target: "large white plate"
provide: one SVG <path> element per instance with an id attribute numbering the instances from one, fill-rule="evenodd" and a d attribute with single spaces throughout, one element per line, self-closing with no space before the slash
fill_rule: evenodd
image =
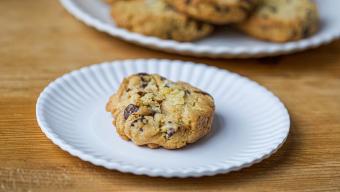
<path id="1" fill-rule="evenodd" d="M 204 65 L 178 61 L 160 60 L 126 60 L 106 63 L 80 69 L 65 75 L 48 85 L 39 97 L 36 107 L 37 120 L 43 132 L 58 146 L 71 154 L 94 164 L 121 171 L 152 176 L 181 177 L 212 175 L 228 172 L 249 166 L 264 159 L 276 151 L 283 143 L 288 135 L 290 124 L 289 116 L 283 104 L 269 91 L 252 81 L 233 73 Z M 144 147 L 139 147 L 130 142 L 121 139 L 117 134 L 111 122 L 113 117 L 105 111 L 105 105 L 110 95 L 114 93 L 123 77 L 136 72 L 158 73 L 175 81 L 180 80 L 188 82 L 208 92 L 215 98 L 216 110 L 212 133 L 198 142 L 179 150 L 151 149 Z"/>
<path id="2" fill-rule="evenodd" d="M 226 27 L 219 29 L 212 35 L 202 40 L 190 43 L 185 43 L 145 36 L 127 31 L 116 27 L 109 14 L 109 6 L 102 1 L 98 0 L 60 0 L 63 6 L 73 15 L 78 19 L 90 26 L 124 40 L 151 48 L 185 55 L 200 56 L 219 58 L 238 58 L 257 57 L 270 56 L 290 53 L 304 50 L 310 48 L 316 47 L 330 42 L 340 37 L 340 13 L 339 9 L 340 5 L 340 0 L 316 0 L 319 6 L 321 17 L 321 29 L 317 34 L 309 38 L 294 42 L 280 44 L 261 41 L 241 34 Z"/>

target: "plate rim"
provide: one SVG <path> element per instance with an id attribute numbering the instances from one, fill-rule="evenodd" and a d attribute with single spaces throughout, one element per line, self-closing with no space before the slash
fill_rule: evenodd
<path id="1" fill-rule="evenodd" d="M 155 37 L 147 36 L 125 30 L 125 29 L 114 27 L 95 18 L 77 6 L 74 0 L 59 0 L 63 7 L 78 20 L 91 27 L 115 37 L 126 41 L 153 49 L 183 55 L 187 55 L 199 57 L 222 58 L 256 58 L 270 56 L 283 55 L 301 51 L 312 48 L 315 48 L 333 41 L 340 38 L 340 30 L 334 30 L 322 35 L 315 35 L 309 38 L 303 39 L 302 40 L 278 44 L 269 45 L 265 47 L 256 47 L 250 48 L 245 46 L 241 47 L 225 47 L 221 46 L 219 47 L 213 46 L 199 45 L 189 42 L 179 42 L 172 40 L 165 40 Z"/>
<path id="2" fill-rule="evenodd" d="M 125 173 L 130 173 L 138 175 L 145 175 L 153 177 L 164 177 L 168 178 L 175 177 L 181 178 L 194 177 L 211 176 L 223 173 L 228 173 L 232 171 L 236 171 L 253 165 L 254 164 L 258 163 L 274 154 L 285 142 L 289 135 L 291 125 L 291 121 L 289 113 L 283 102 L 273 93 L 265 87 L 253 80 L 233 72 L 213 66 L 211 66 L 204 64 L 178 60 L 158 59 L 129 59 L 125 60 L 118 60 L 108 61 L 87 66 L 76 69 L 62 75 L 49 83 L 48 84 L 39 95 L 36 104 L 36 118 L 39 126 L 43 133 L 56 145 L 64 151 L 67 152 L 73 156 L 77 157 L 84 161 L 94 164 L 94 165 L 104 167 L 111 170 L 116 170 Z M 42 114 L 43 104 L 51 89 L 59 84 L 58 82 L 65 80 L 66 77 L 76 73 L 93 68 L 97 68 L 104 65 L 112 65 L 120 63 L 134 62 L 132 63 L 149 62 L 147 61 L 162 62 L 179 62 L 183 64 L 194 65 L 198 67 L 205 67 L 217 69 L 230 74 L 235 75 L 239 78 L 245 79 L 248 83 L 252 83 L 260 88 L 269 96 L 277 102 L 280 106 L 284 115 L 287 117 L 287 128 L 280 138 L 280 142 L 277 142 L 270 147 L 270 150 L 256 156 L 256 159 L 253 155 L 252 159 L 232 166 L 218 167 L 210 167 L 209 169 L 205 169 L 190 171 L 184 170 L 178 171 L 174 171 L 170 169 L 162 169 L 143 167 L 138 167 L 132 164 L 123 164 L 120 162 L 110 162 L 104 159 L 101 159 L 86 153 L 81 150 L 74 147 L 66 142 L 55 133 L 47 124 Z"/>

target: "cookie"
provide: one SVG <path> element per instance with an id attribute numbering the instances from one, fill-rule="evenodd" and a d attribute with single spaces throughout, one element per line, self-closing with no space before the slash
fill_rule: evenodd
<path id="1" fill-rule="evenodd" d="M 252 8 L 254 4 L 255 0 L 167 0 L 167 2 L 181 12 L 189 15 L 194 18 L 215 24 L 223 24 L 240 22 L 246 19 L 249 12 Z"/>
<path id="2" fill-rule="evenodd" d="M 247 20 L 238 26 L 242 31 L 250 35 L 260 39 L 276 42 L 284 42 L 298 40 L 309 36 L 313 34 L 318 30 L 319 16 L 316 4 L 309 0 L 258 0 L 258 4 L 257 7 L 248 20 Z"/>
<path id="3" fill-rule="evenodd" d="M 112 4 L 111 15 L 117 26 L 124 28 L 130 31 L 143 34 L 149 36 L 155 36 L 164 39 L 172 39 L 178 41 L 191 41 L 205 37 L 212 32 L 213 26 L 190 18 L 186 15 L 175 10 L 164 1 L 166 0 L 132 0 L 126 1 L 116 1 Z"/>
<path id="4" fill-rule="evenodd" d="M 114 119 L 113 124 L 115 125 L 117 133 L 124 139 L 133 141 L 136 145 L 145 145 L 151 148 L 164 147 L 162 148 L 173 149 L 181 148 L 190 143 L 193 143 L 209 133 L 211 129 L 215 107 L 213 98 L 209 94 L 198 89 L 184 82 L 174 82 L 155 74 L 150 75 L 144 73 L 140 73 L 128 77 L 124 79 L 116 93 L 110 97 L 109 101 L 106 106 L 106 110 L 112 113 Z"/>

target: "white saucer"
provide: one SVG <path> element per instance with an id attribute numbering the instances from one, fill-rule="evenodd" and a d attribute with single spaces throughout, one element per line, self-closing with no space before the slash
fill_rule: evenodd
<path id="1" fill-rule="evenodd" d="M 263 87 L 248 79 L 227 71 L 205 65 L 179 61 L 159 60 L 127 60 L 110 62 L 91 66 L 74 71 L 59 78 L 47 86 L 38 98 L 36 109 L 37 120 L 43 132 L 58 146 L 71 154 L 96 165 L 125 172 L 152 176 L 175 177 L 195 177 L 225 173 L 247 167 L 268 157 L 280 147 L 287 137 L 290 125 L 290 119 L 287 110 L 277 97 Z M 179 150 L 151 149 L 144 147 L 139 147 L 130 142 L 121 139 L 117 134 L 111 122 L 113 117 L 105 111 L 105 105 L 110 95 L 114 93 L 122 79 L 128 75 L 136 72 L 158 73 L 172 80 L 181 80 L 192 84 L 208 92 L 215 98 L 216 110 L 212 133 L 198 142 Z"/>
<path id="2" fill-rule="evenodd" d="M 321 18 L 321 28 L 319 32 L 313 36 L 299 41 L 280 44 L 257 40 L 225 27 L 218 30 L 212 35 L 202 40 L 190 43 L 186 43 L 169 40 L 164 40 L 157 38 L 142 35 L 135 33 L 116 27 L 109 14 L 109 6 L 100 0 L 60 0 L 63 6 L 74 16 L 81 21 L 90 26 L 124 40 L 151 48 L 185 55 L 212 57 L 215 58 L 244 58 L 269 56 L 292 53 L 319 46 L 330 42 L 340 37 L 340 13 L 339 9 L 340 5 L 340 0 L 316 0 L 319 7 Z"/>

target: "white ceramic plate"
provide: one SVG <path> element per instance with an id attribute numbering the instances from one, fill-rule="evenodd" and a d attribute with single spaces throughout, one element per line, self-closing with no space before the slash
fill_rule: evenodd
<path id="1" fill-rule="evenodd" d="M 298 41 L 281 44 L 266 42 L 257 40 L 225 27 L 218 30 L 212 35 L 202 40 L 190 43 L 185 43 L 145 36 L 127 31 L 116 27 L 109 14 L 109 6 L 102 1 L 98 0 L 60 0 L 63 6 L 73 15 L 78 19 L 86 24 L 95 28 L 100 31 L 102 31 L 124 40 L 151 48 L 185 55 L 212 57 L 215 58 L 238 58 L 257 57 L 270 56 L 290 53 L 304 50 L 310 48 L 316 47 L 330 42 L 340 37 L 340 13 L 339 9 L 340 5 L 340 0 L 316 0 L 319 6 L 321 17 L 321 29 L 317 34 L 309 38 Z"/>
<path id="2" fill-rule="evenodd" d="M 105 63 L 83 68 L 65 75 L 48 85 L 39 97 L 36 107 L 37 120 L 43 132 L 58 146 L 71 154 L 91 163 L 124 172 L 153 176 L 176 177 L 194 177 L 224 173 L 246 167 L 260 161 L 274 153 L 283 143 L 288 135 L 290 124 L 289 116 L 285 107 L 273 94 L 253 81 L 233 73 L 204 65 L 178 61 L 160 60 L 129 60 Z M 105 105 L 110 95 L 114 93 L 124 76 L 138 72 L 157 73 L 175 81 L 180 80 L 190 83 L 208 92 L 215 98 L 216 110 L 212 133 L 198 142 L 178 150 L 152 149 L 137 146 L 120 138 L 113 127 L 111 115 L 105 111 Z"/>

